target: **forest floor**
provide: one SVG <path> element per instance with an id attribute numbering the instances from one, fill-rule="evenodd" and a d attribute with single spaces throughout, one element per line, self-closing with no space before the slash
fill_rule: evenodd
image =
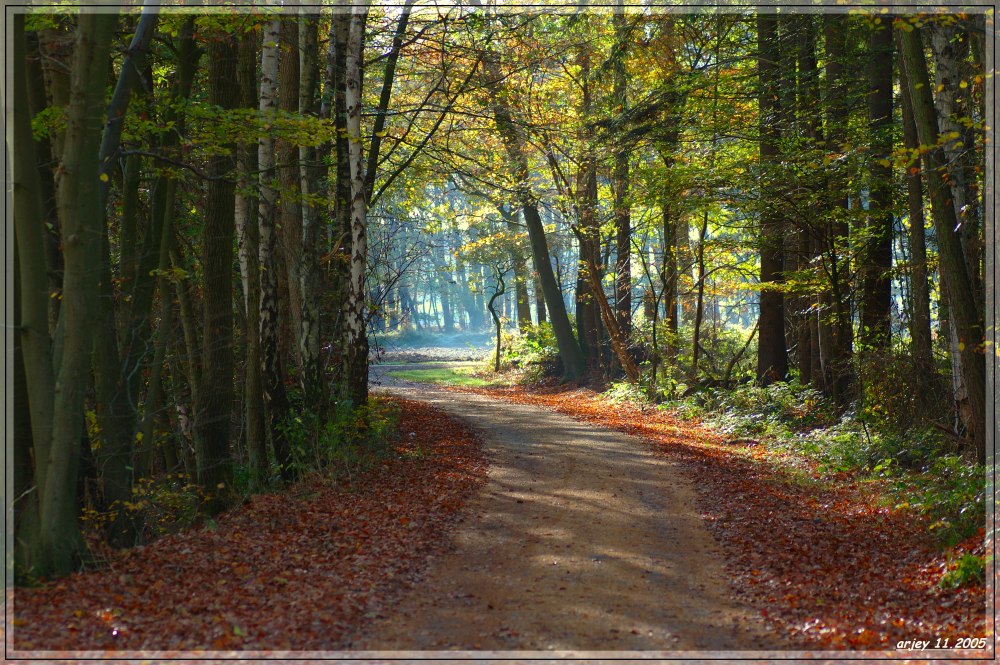
<path id="1" fill-rule="evenodd" d="M 403 369 L 468 368 L 468 363 L 444 366 L 445 353 L 422 354 L 440 362 L 419 365 L 389 356 L 394 365 L 373 368 L 372 383 L 403 399 L 394 456 L 346 480 L 310 479 L 281 494 L 258 495 L 202 528 L 172 535 L 108 559 L 103 567 L 36 588 L 6 593 L 15 610 L 5 640 L 9 656 L 80 657 L 83 650 L 169 654 L 205 650 L 212 656 L 348 651 L 357 656 L 412 652 L 508 652 L 549 657 L 603 651 L 659 656 L 728 651 L 759 657 L 845 649 L 899 657 L 987 657 L 992 651 L 894 651 L 901 640 L 950 640 L 985 637 L 992 649 L 993 628 L 985 622 L 986 589 L 982 585 L 947 591 L 936 585 L 947 562 L 918 522 L 887 506 L 874 487 L 847 478 L 837 483 L 775 465 L 751 441 L 728 442 L 711 431 L 652 407 L 607 401 L 589 389 L 559 387 L 441 387 L 412 383 L 393 375 Z"/>
<path id="2" fill-rule="evenodd" d="M 486 478 L 486 461 L 480 438 L 470 428 L 422 402 L 400 401 L 399 426 L 392 453 L 375 466 L 335 478 L 313 475 L 281 493 L 255 495 L 204 526 L 162 537 L 145 546 L 108 554 L 99 569 L 81 572 L 38 587 L 7 590 L 4 641 L 7 658 L 170 657 L 198 652 L 201 657 L 245 657 L 262 651 L 271 657 L 350 648 L 350 634 L 387 610 L 420 583 L 429 561 L 440 555 L 448 534 L 466 515 L 461 509 Z"/>
<path id="3" fill-rule="evenodd" d="M 615 430 L 630 434 L 636 456 L 642 449 L 672 470 L 660 483 L 681 482 L 695 489 L 690 512 L 706 523 L 722 553 L 726 589 L 715 590 L 724 596 L 729 588 L 777 633 L 785 637 L 790 648 L 815 650 L 850 649 L 900 657 L 988 657 L 994 653 L 994 623 L 988 603 L 992 590 L 981 583 L 958 589 L 943 589 L 938 584 L 951 559 L 967 551 L 982 555 L 982 531 L 947 553 L 935 545 L 923 521 L 892 503 L 876 484 L 845 474 L 832 481 L 801 463 L 794 467 L 775 463 L 754 440 L 729 441 L 713 431 L 650 406 L 606 400 L 593 390 L 553 385 L 548 387 L 449 388 L 452 392 L 475 393 L 495 403 L 499 401 L 548 409 L 574 418 L 585 431 Z M 907 640 L 925 640 L 925 648 L 948 645 L 950 651 L 895 651 L 896 646 Z M 954 650 L 966 638 L 988 646 L 987 650 Z M 674 519 L 670 510 L 659 514 L 662 520 Z"/>

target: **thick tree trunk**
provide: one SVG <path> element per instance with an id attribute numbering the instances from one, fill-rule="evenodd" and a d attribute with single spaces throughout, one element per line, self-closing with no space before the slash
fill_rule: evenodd
<path id="1" fill-rule="evenodd" d="M 235 184 L 226 178 L 235 168 L 235 146 L 225 154 L 209 157 L 208 172 L 213 179 L 208 181 L 203 232 L 203 339 L 201 390 L 195 412 L 197 477 L 199 483 L 213 498 L 209 506 L 214 513 L 225 508 L 232 491 L 232 457 L 230 453 L 230 427 L 233 396 L 233 316 L 232 289 L 234 253 L 235 211 Z M 237 36 L 217 32 L 209 42 L 208 55 L 208 102 L 223 108 L 236 108 L 239 102 L 239 91 L 237 82 L 239 43 Z"/>
<path id="2" fill-rule="evenodd" d="M 776 15 L 758 15 L 758 71 L 760 79 L 760 166 L 765 170 L 762 194 L 765 204 L 760 214 L 761 235 L 760 254 L 760 290 L 757 380 L 764 385 L 787 379 L 788 361 L 784 327 L 784 300 L 781 288 L 783 281 L 783 235 L 785 231 L 784 220 L 774 206 L 775 186 L 772 182 L 776 175 L 765 171 L 774 168 L 780 158 L 781 129 L 777 123 L 782 111 L 778 96 L 781 84 L 779 64 L 778 19 Z"/>
<path id="3" fill-rule="evenodd" d="M 83 430 L 83 403 L 92 346 L 89 321 L 97 306 L 97 281 L 99 272 L 102 211 L 99 202 L 99 150 L 111 40 L 118 20 L 115 14 L 92 14 L 81 12 L 78 22 L 72 72 L 72 81 L 57 195 L 65 264 L 63 299 L 60 312 L 61 358 L 56 377 L 52 439 L 47 458 L 38 461 L 45 465 L 44 484 L 40 484 L 40 543 L 37 572 L 43 576 L 68 573 L 84 549 L 76 518 L 75 492 L 80 440 Z"/>
<path id="4" fill-rule="evenodd" d="M 919 27 L 897 29 L 896 33 L 908 81 L 908 90 L 920 145 L 935 147 L 925 154 L 925 167 L 939 249 L 941 272 L 950 317 L 955 328 L 961 362 L 961 371 L 968 395 L 968 406 L 963 419 L 974 451 L 981 462 L 985 460 L 986 422 L 984 341 L 985 337 L 982 312 L 977 305 L 973 284 L 964 253 L 954 201 L 954 194 L 947 178 L 947 151 L 938 145 L 940 139 L 930 82 Z"/>
<path id="5" fill-rule="evenodd" d="M 864 253 L 863 282 L 860 310 L 861 342 L 873 350 L 888 351 L 891 343 L 891 283 L 893 228 L 893 186 L 891 160 L 892 149 L 893 45 L 891 18 L 886 17 L 881 24 L 875 26 L 869 40 L 869 88 L 867 98 L 869 128 L 872 135 L 869 168 L 871 179 L 866 240 Z"/>
<path id="6" fill-rule="evenodd" d="M 55 380 L 53 369 L 52 346 L 48 328 L 48 307 L 49 295 L 40 178 L 35 142 L 32 137 L 30 108 L 28 104 L 25 21 L 25 14 L 15 12 L 12 39 L 14 89 L 11 120 L 7 125 L 13 203 L 15 250 L 15 303 L 14 310 L 16 335 L 15 382 L 15 406 L 19 428 L 15 429 L 14 463 L 15 469 L 15 557 L 18 576 L 28 571 L 33 562 L 39 534 L 38 493 L 28 491 L 31 486 L 44 487 L 47 468 L 42 462 L 47 459 L 52 438 Z M 19 429 L 28 424 L 28 430 Z"/>

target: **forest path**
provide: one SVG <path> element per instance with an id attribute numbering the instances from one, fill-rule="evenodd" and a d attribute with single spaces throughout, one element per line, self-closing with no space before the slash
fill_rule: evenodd
<path id="1" fill-rule="evenodd" d="M 763 623 L 733 599 L 722 566 L 722 554 L 697 515 L 693 487 L 676 464 L 654 454 L 636 438 L 585 424 L 543 408 L 491 400 L 486 397 L 392 379 L 391 368 L 374 368 L 373 379 L 394 395 L 427 402 L 471 424 L 484 435 L 491 466 L 488 483 L 465 509 L 465 517 L 454 534 L 449 552 L 435 562 L 418 590 L 404 597 L 393 613 L 367 626 L 349 648 L 362 650 L 425 651 L 464 650 L 487 651 L 622 651 L 757 650 L 778 646 L 780 640 L 763 628 Z"/>

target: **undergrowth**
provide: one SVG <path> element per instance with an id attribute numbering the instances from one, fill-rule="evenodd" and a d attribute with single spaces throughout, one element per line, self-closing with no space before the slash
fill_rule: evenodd
<path id="1" fill-rule="evenodd" d="M 366 405 L 357 408 L 349 401 L 342 401 L 335 404 L 325 423 L 320 423 L 317 415 L 304 410 L 286 421 L 280 428 L 289 441 L 292 454 L 292 465 L 297 477 L 316 471 L 335 477 L 344 476 L 350 477 L 359 472 L 372 467 L 390 450 L 391 435 L 395 432 L 398 421 L 398 407 L 390 400 L 371 397 Z"/>
<path id="2" fill-rule="evenodd" d="M 901 428 L 879 417 L 861 401 L 845 413 L 818 391 L 795 381 L 774 383 L 766 387 L 748 384 L 730 388 L 710 388 L 661 405 L 688 419 L 699 419 L 730 439 L 753 438 L 779 463 L 782 456 L 812 461 L 823 480 L 842 475 L 863 480 L 877 480 L 894 508 L 911 511 L 922 518 L 940 546 L 948 549 L 978 533 L 985 523 L 986 468 L 957 453 L 952 439 L 929 423 Z M 632 384 L 617 383 L 604 394 L 608 399 L 645 401 L 645 394 Z M 952 575 L 966 580 L 969 573 L 952 571 Z"/>

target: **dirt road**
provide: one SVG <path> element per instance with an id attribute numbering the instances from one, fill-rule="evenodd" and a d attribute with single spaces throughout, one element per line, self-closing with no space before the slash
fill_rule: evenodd
<path id="1" fill-rule="evenodd" d="M 542 408 L 491 401 L 483 397 L 397 381 L 384 374 L 379 378 L 393 394 L 427 401 L 474 425 L 485 435 L 491 463 L 488 485 L 468 506 L 465 519 L 453 537 L 451 552 L 437 560 L 418 589 L 405 597 L 394 613 L 370 624 L 350 648 L 362 650 L 441 650 L 578 652 L 583 651 L 720 651 L 780 648 L 780 638 L 764 630 L 762 622 L 734 601 L 722 569 L 722 556 L 694 509 L 693 489 L 675 465 L 650 453 L 642 442 L 621 434 L 595 428 Z"/>

